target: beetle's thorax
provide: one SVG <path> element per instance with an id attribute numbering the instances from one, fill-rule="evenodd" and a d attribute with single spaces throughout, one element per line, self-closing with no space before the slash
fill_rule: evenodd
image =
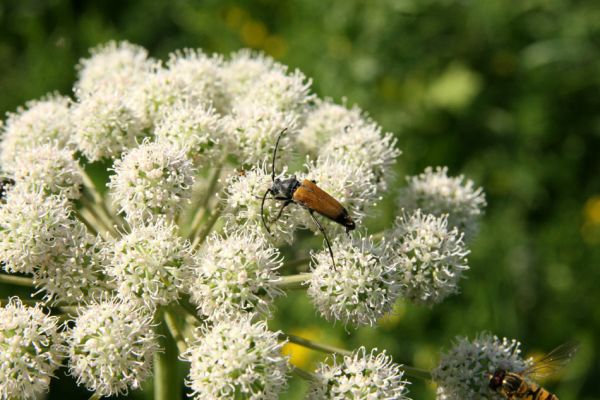
<path id="1" fill-rule="evenodd" d="M 302 184 L 297 180 L 295 174 L 289 178 L 283 179 L 276 178 L 273 182 L 271 187 L 271 191 L 273 195 L 276 199 L 284 199 L 291 200 L 296 189 Z"/>

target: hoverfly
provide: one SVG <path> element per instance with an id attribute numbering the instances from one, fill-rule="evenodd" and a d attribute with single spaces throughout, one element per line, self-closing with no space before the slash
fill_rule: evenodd
<path id="1" fill-rule="evenodd" d="M 537 384 L 530 382 L 528 378 L 540 378 L 552 374 L 565 365 L 573 356 L 578 348 L 578 342 L 568 342 L 559 346 L 531 364 L 528 368 L 520 372 L 511 372 L 504 369 L 497 369 L 490 377 L 489 387 L 509 400 L 558 400 L 558 397 Z"/>
<path id="2" fill-rule="evenodd" d="M 335 264 L 333 253 L 330 242 L 323 227 L 313 214 L 315 212 L 345 227 L 347 232 L 355 229 L 355 223 L 345 208 L 334 198 L 326 192 L 317 186 L 315 181 L 304 179 L 301 183 L 294 175 L 286 179 L 275 178 L 275 161 L 280 139 L 287 129 L 283 129 L 277 139 L 273 154 L 272 163 L 272 186 L 266 190 L 262 198 L 261 207 L 261 215 L 263 224 L 266 230 L 271 234 L 266 222 L 264 215 L 264 205 L 267 195 L 271 194 L 273 199 L 283 202 L 277 216 L 272 222 L 277 221 L 281 216 L 285 207 L 293 203 L 298 205 L 307 210 L 315 224 L 323 235 L 327 244 L 334 266 Z"/>

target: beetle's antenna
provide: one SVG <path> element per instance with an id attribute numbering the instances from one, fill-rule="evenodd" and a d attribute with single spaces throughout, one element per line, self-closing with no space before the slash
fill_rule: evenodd
<path id="1" fill-rule="evenodd" d="M 266 223 L 266 221 L 264 215 L 264 204 L 267 196 L 271 191 L 270 187 L 269 189 L 266 190 L 262 198 L 261 207 L 261 216 L 263 224 L 267 232 L 271 235 L 273 235 L 272 234 Z"/>
<path id="2" fill-rule="evenodd" d="M 310 210 L 309 209 L 309 213 L 316 225 L 323 235 L 324 237 L 329 250 L 333 265 L 334 270 L 336 267 L 334 257 L 331 245 L 324 228 L 323 227 L 313 214 L 314 213 Z"/>
<path id="3" fill-rule="evenodd" d="M 274 149 L 272 163 L 272 179 L 274 182 L 275 174 L 275 165 L 276 155 L 278 148 L 280 140 L 283 134 L 287 131 L 287 127 L 280 132 L 280 133 L 277 139 L 275 148 Z"/>

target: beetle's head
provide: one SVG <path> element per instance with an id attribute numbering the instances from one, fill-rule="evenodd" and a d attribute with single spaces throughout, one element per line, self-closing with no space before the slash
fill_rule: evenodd
<path id="1" fill-rule="evenodd" d="M 273 197 L 279 200 L 291 200 L 292 197 L 295 190 L 300 184 L 295 175 L 294 175 L 289 178 L 285 179 L 275 178 L 270 189 L 273 195 Z"/>

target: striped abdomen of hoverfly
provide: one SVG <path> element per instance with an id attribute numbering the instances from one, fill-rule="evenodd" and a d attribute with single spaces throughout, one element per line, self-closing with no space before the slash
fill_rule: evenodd
<path id="1" fill-rule="evenodd" d="M 548 391 L 539 385 L 529 382 L 520 374 L 499 370 L 494 373 L 490 383 L 490 388 L 505 396 L 507 399 L 522 400 L 559 400 L 558 397 Z"/>

